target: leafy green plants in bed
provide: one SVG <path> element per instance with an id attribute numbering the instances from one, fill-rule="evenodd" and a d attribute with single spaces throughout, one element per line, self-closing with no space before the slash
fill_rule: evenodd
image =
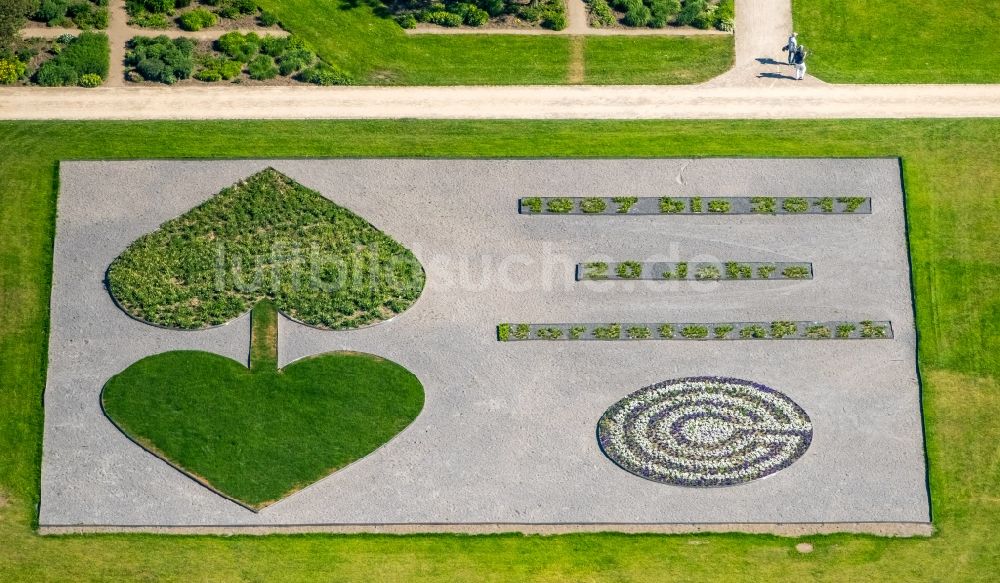
<path id="1" fill-rule="evenodd" d="M 228 188 L 201 205 L 163 224 L 158 230 L 139 238 L 111 263 L 107 276 L 109 290 L 120 306 L 133 317 L 156 325 L 186 329 L 197 329 L 225 323 L 241 315 L 262 299 L 271 299 L 284 314 L 305 324 L 326 329 L 352 329 L 386 320 L 409 308 L 421 293 L 425 279 L 423 269 L 411 252 L 362 218 L 274 170 L 266 169 Z"/>
<path id="2" fill-rule="evenodd" d="M 277 313 L 271 302 L 263 301 L 254 308 L 249 368 L 233 360 L 208 352 L 188 351 L 167 352 L 142 359 L 109 380 L 101 393 L 102 407 L 115 425 L 135 442 L 203 484 L 255 511 L 292 493 L 371 453 L 409 425 L 423 409 L 424 391 L 417 377 L 398 364 L 372 355 L 346 352 L 328 353 L 300 360 L 282 369 L 277 369 Z"/>

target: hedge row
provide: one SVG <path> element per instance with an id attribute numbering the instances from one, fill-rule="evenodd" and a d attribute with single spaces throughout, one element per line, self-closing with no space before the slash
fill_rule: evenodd
<path id="1" fill-rule="evenodd" d="M 697 196 L 649 197 L 618 197 L 524 197 L 519 200 L 519 213 L 524 214 L 584 214 L 607 215 L 617 214 L 650 215 L 668 214 L 695 215 L 728 214 L 732 215 L 753 214 L 871 214 L 871 200 L 867 197 L 845 196 L 830 197 L 705 197 Z"/>
<path id="2" fill-rule="evenodd" d="M 804 339 L 812 340 L 833 339 L 885 339 L 893 337 L 891 322 L 866 320 L 858 321 L 791 321 L 779 320 L 768 322 L 665 323 L 608 323 L 550 324 L 502 323 L 497 326 L 498 341 L 546 340 L 730 340 L 783 339 L 787 340 Z"/>
<path id="3" fill-rule="evenodd" d="M 591 262 L 578 264 L 576 270 L 577 281 L 592 280 L 697 280 L 701 281 L 730 280 L 754 280 L 813 279 L 812 264 L 807 262 L 738 262 L 734 261 L 722 262 L 655 262 L 647 263 L 632 260 L 620 262 Z"/>
<path id="4" fill-rule="evenodd" d="M 542 0 L 526 3 L 515 0 L 445 0 L 441 1 L 409 0 L 402 0 L 386 4 L 402 28 L 413 28 L 419 23 L 426 23 L 449 27 L 455 27 L 463 25 L 475 27 L 509 18 L 540 25 L 545 28 L 556 30 L 565 29 L 568 23 L 563 0 Z"/>

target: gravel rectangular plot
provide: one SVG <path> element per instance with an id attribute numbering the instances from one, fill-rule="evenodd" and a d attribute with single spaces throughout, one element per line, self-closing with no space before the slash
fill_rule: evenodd
<path id="1" fill-rule="evenodd" d="M 214 532 L 247 529 L 527 531 L 593 530 L 778 529 L 777 524 L 805 525 L 795 532 L 924 530 L 929 519 L 900 168 L 893 159 L 392 160 L 71 161 L 61 164 L 54 261 L 40 510 L 40 529 L 208 529 Z M 389 321 L 362 330 L 329 332 L 280 321 L 280 365 L 334 349 L 375 353 L 405 366 L 425 384 L 425 408 L 409 428 L 368 456 L 258 513 L 221 498 L 131 442 L 102 413 L 98 395 L 107 379 L 146 355 L 179 349 L 207 350 L 248 362 L 249 318 L 197 333 L 161 329 L 133 320 L 116 307 L 103 285 L 107 265 L 134 240 L 239 180 L 270 166 L 355 212 L 413 251 L 426 270 L 427 286 L 413 307 Z M 596 437 L 597 424 L 607 409 L 633 391 L 670 379 L 702 376 L 741 378 L 780 391 L 809 414 L 813 433 L 807 451 L 790 466 L 762 479 L 724 488 L 692 488 L 646 481 L 620 468 L 603 454 Z M 847 342 L 787 339 L 780 342 L 497 342 L 499 322 L 772 322 L 779 319 L 799 322 L 890 321 L 892 338 Z M 629 259 L 644 263 L 723 262 L 733 259 L 813 264 L 815 278 L 752 281 L 575 281 L 577 263 Z M 708 192 L 723 197 L 871 197 L 871 214 L 782 217 L 754 214 L 659 215 L 659 197 L 698 197 Z M 518 200 L 532 196 L 637 197 L 655 205 L 653 216 L 519 215 Z"/>

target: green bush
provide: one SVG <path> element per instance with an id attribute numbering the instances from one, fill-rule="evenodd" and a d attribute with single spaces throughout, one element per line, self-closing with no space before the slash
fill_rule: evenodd
<path id="1" fill-rule="evenodd" d="M 18 81 L 25 72 L 25 65 L 20 60 L 7 58 L 0 58 L 0 85 L 9 85 Z"/>
<path id="2" fill-rule="evenodd" d="M 583 278 L 591 280 L 603 280 L 608 278 L 608 263 L 604 262 L 590 262 L 584 264 L 584 271 Z"/>
<path id="3" fill-rule="evenodd" d="M 771 328 L 770 332 L 772 337 L 778 339 L 788 336 L 794 336 L 798 334 L 797 324 L 795 322 L 787 321 L 775 321 L 771 323 Z"/>
<path id="4" fill-rule="evenodd" d="M 601 198 L 592 197 L 590 198 L 584 198 L 580 203 L 580 208 L 582 212 L 589 214 L 601 213 L 605 211 L 607 207 L 606 202 Z"/>
<path id="5" fill-rule="evenodd" d="M 476 26 L 474 27 L 482 26 L 487 23 L 490 17 L 489 13 L 486 11 L 477 7 L 472 6 L 465 12 L 464 19 L 464 23 L 470 26 Z"/>
<path id="6" fill-rule="evenodd" d="M 184 13 L 178 20 L 178 24 L 183 30 L 190 31 L 197 31 L 203 28 L 212 26 L 217 23 L 217 17 L 214 13 L 201 8 Z"/>
<path id="7" fill-rule="evenodd" d="M 776 211 L 776 199 L 772 197 L 751 197 L 751 212 L 755 213 L 770 214 L 774 214 Z"/>
<path id="8" fill-rule="evenodd" d="M 650 5 L 651 13 L 650 26 L 657 28 L 665 28 L 669 23 L 677 14 L 681 8 L 679 0 L 653 0 Z"/>
<path id="9" fill-rule="evenodd" d="M 659 328 L 659 335 L 663 338 L 674 338 L 674 329 L 673 325 L 669 324 L 662 324 Z"/>
<path id="10" fill-rule="evenodd" d="M 521 207 L 528 209 L 532 213 L 540 213 L 542 209 L 542 201 L 540 197 L 527 197 L 521 200 Z"/>
<path id="11" fill-rule="evenodd" d="M 806 212 L 809 208 L 809 204 L 806 198 L 800 197 L 785 198 L 781 206 L 787 213 L 801 213 Z"/>
<path id="12" fill-rule="evenodd" d="M 49 87 L 77 85 L 79 76 L 72 66 L 61 62 L 56 59 L 53 59 L 42 64 L 35 74 L 35 82 L 40 85 Z"/>
<path id="13" fill-rule="evenodd" d="M 685 207 L 685 202 L 682 200 L 676 200 L 669 197 L 662 197 L 660 200 L 660 213 L 674 214 L 683 212 Z"/>
<path id="14" fill-rule="evenodd" d="M 250 77 L 255 80 L 267 80 L 272 79 L 278 75 L 279 70 L 273 58 L 269 55 L 259 54 L 248 64 L 248 72 Z"/>
<path id="15" fill-rule="evenodd" d="M 292 49 L 282 54 L 277 58 L 280 75 L 287 76 L 304 69 L 312 64 L 316 59 L 316 54 L 304 47 L 299 49 Z"/>
<path id="16" fill-rule="evenodd" d="M 535 334 L 536 338 L 547 340 L 555 340 L 559 339 L 563 336 L 563 332 L 561 329 L 553 327 L 546 328 L 541 328 L 536 330 Z"/>
<path id="17" fill-rule="evenodd" d="M 757 267 L 757 273 L 759 278 L 765 279 L 769 279 L 776 269 L 775 265 L 761 265 Z"/>
<path id="18" fill-rule="evenodd" d="M 583 334 L 587 331 L 587 328 L 583 326 L 574 326 L 570 328 L 569 335 L 570 339 L 577 340 L 581 338 Z"/>
<path id="19" fill-rule="evenodd" d="M 83 74 L 79 79 L 79 85 L 83 87 L 90 88 L 98 87 L 102 84 L 103 80 L 99 75 L 91 73 Z"/>
<path id="20" fill-rule="evenodd" d="M 606 0 L 590 0 L 589 5 L 589 11 L 591 15 L 592 24 L 597 27 L 606 26 L 612 26 L 615 22 L 615 17 L 611 9 Z"/>
<path id="21" fill-rule="evenodd" d="M 713 200 L 708 202 L 708 211 L 711 213 L 728 213 L 731 209 L 731 205 L 730 201 L 724 200 Z"/>
<path id="22" fill-rule="evenodd" d="M 683 328 L 681 332 L 682 336 L 686 338 L 696 339 L 707 338 L 709 331 L 707 327 L 702 325 L 688 325 Z"/>
<path id="23" fill-rule="evenodd" d="M 676 19 L 676 23 L 683 26 L 694 26 L 700 28 L 708 28 L 708 24 L 705 20 L 704 14 L 708 8 L 706 0 L 686 0 L 683 6 L 677 15 Z"/>
<path id="24" fill-rule="evenodd" d="M 67 16 L 68 6 L 67 0 L 42 0 L 32 18 L 34 20 L 47 23 L 56 22 Z"/>
<path id="25" fill-rule="evenodd" d="M 649 328 L 645 326 L 631 326 L 626 331 L 628 338 L 633 339 L 648 339 L 652 336 L 651 332 Z"/>
<path id="26" fill-rule="evenodd" d="M 841 324 L 837 326 L 836 335 L 839 338 L 847 338 L 856 330 L 856 326 L 852 324 Z"/>
<path id="27" fill-rule="evenodd" d="M 643 269 L 642 264 L 637 261 L 626 261 L 619 263 L 615 271 L 620 279 L 637 279 L 641 277 Z"/>
<path id="28" fill-rule="evenodd" d="M 558 198 L 553 198 L 548 200 L 546 205 L 547 211 L 551 213 L 562 214 L 568 213 L 573 210 L 573 203 L 570 198 L 560 197 Z"/>
<path id="29" fill-rule="evenodd" d="M 863 197 L 838 197 L 837 201 L 845 205 L 845 212 L 854 213 L 867 199 Z"/>
<path id="30" fill-rule="evenodd" d="M 782 274 L 789 279 L 807 279 L 810 275 L 810 271 L 808 267 L 804 266 L 790 266 L 783 269 Z"/>
<path id="31" fill-rule="evenodd" d="M 832 334 L 830 329 L 826 326 L 822 325 L 811 325 L 806 328 L 806 335 L 808 338 L 821 339 L 831 338 Z"/>
<path id="32" fill-rule="evenodd" d="M 713 330 L 713 334 L 715 338 L 722 339 L 727 338 L 730 333 L 734 330 L 734 326 L 726 324 L 727 325 L 723 325 L 715 326 Z"/>
<path id="33" fill-rule="evenodd" d="M 633 206 L 638 202 L 638 198 L 633 196 L 625 197 L 627 196 L 612 197 L 612 200 L 618 206 L 617 213 L 622 214 L 628 213 Z"/>
<path id="34" fill-rule="evenodd" d="M 193 52 L 195 44 L 189 39 L 184 38 L 172 39 L 165 36 L 159 36 L 154 38 L 146 37 L 135 37 L 129 43 L 130 50 L 126 55 L 126 65 L 134 67 L 141 77 L 146 80 L 172 84 L 180 80 L 190 77 L 194 68 Z"/>
<path id="35" fill-rule="evenodd" d="M 767 337 L 767 329 L 762 326 L 755 324 L 754 324 L 743 327 L 740 331 L 740 337 L 744 339 L 762 339 Z"/>
<path id="36" fill-rule="evenodd" d="M 604 340 L 608 340 L 619 339 L 621 336 L 621 328 L 620 324 L 615 323 L 613 324 L 609 324 L 605 326 L 595 327 L 592 333 L 594 338 Z"/>
<path id="37" fill-rule="evenodd" d="M 416 27 L 417 23 L 417 19 L 413 14 L 407 13 L 408 14 L 399 15 L 395 17 L 396 22 L 404 29 L 411 29 Z"/>
<path id="38" fill-rule="evenodd" d="M 623 20 L 626 25 L 636 27 L 642 27 L 647 25 L 651 18 L 651 12 L 649 8 L 644 5 L 638 5 L 629 9 L 626 13 Z"/>
<path id="39" fill-rule="evenodd" d="M 721 0 L 717 6 L 714 16 L 715 17 L 714 26 L 719 30 L 730 32 L 734 30 L 735 14 L 734 0 Z"/>
<path id="40" fill-rule="evenodd" d="M 261 39 L 258 35 L 254 33 L 242 34 L 236 31 L 232 31 L 221 36 L 215 42 L 215 48 L 229 56 L 231 58 L 245 63 L 250 61 L 258 52 Z"/>
<path id="41" fill-rule="evenodd" d="M 209 82 L 223 80 L 230 80 L 236 78 L 242 73 L 243 67 L 242 63 L 222 57 L 203 57 L 199 62 L 202 68 L 194 74 L 194 78 L 202 81 Z"/>
<path id="42" fill-rule="evenodd" d="M 709 264 L 707 265 L 703 265 L 698 267 L 695 272 L 695 279 L 700 280 L 720 280 L 721 274 L 719 267 L 715 265 Z"/>
<path id="43" fill-rule="evenodd" d="M 263 10 L 258 17 L 258 22 L 261 26 L 266 27 L 271 27 L 277 25 L 279 21 L 278 17 L 274 13 L 264 10 Z"/>
<path id="44" fill-rule="evenodd" d="M 553 10 L 544 13 L 542 19 L 542 26 L 545 28 L 557 31 L 565 29 L 568 24 L 565 12 L 560 10 L 559 11 Z"/>
<path id="45" fill-rule="evenodd" d="M 353 83 L 352 77 L 348 74 L 340 69 L 321 61 L 303 70 L 299 73 L 297 78 L 304 82 L 325 86 L 340 85 L 349 85 Z"/>
<path id="46" fill-rule="evenodd" d="M 425 17 L 426 21 L 427 22 L 447 27 L 455 27 L 460 26 L 463 22 L 463 18 L 461 15 L 441 10 L 427 13 Z"/>

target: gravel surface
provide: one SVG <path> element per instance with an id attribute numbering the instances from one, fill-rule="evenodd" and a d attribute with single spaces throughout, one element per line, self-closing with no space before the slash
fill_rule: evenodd
<path id="1" fill-rule="evenodd" d="M 603 524 L 602 530 L 664 524 L 815 523 L 818 529 L 858 528 L 879 532 L 899 532 L 880 523 L 925 523 L 929 520 L 899 166 L 896 159 L 838 160 L 364 160 L 63 162 L 54 265 L 40 521 L 41 527 L 215 527 L 268 526 L 378 529 L 380 525 L 426 525 L 428 530 L 469 525 Z M 133 444 L 102 415 L 97 396 L 106 380 L 142 356 L 179 348 L 206 349 L 246 362 L 249 343 L 248 318 L 202 332 L 167 331 L 134 321 L 115 307 L 102 284 L 106 267 L 131 241 L 231 184 L 269 165 L 351 209 L 414 251 L 427 271 L 427 287 L 412 309 L 378 326 L 350 332 L 325 332 L 282 320 L 279 333 L 281 365 L 309 355 L 344 349 L 380 354 L 409 368 L 425 384 L 426 408 L 410 427 L 375 453 L 257 514 L 220 498 Z M 723 489 L 692 489 L 653 483 L 624 472 L 601 454 L 595 435 L 596 423 L 608 406 L 637 389 L 666 379 L 703 375 L 729 376 L 759 382 L 787 394 L 809 414 L 814 426 L 813 444 L 794 465 L 765 479 Z M 775 320 L 892 320 L 894 339 L 865 342 L 496 342 L 495 325 L 507 321 L 766 321 Z M 528 217 L 517 214 L 517 199 L 531 195 L 691 195 L 705 192 L 727 195 L 821 196 L 860 191 L 873 198 L 873 214 L 864 216 Z M 625 257 L 646 261 L 707 260 L 812 261 L 814 280 L 747 282 L 737 286 L 702 282 L 575 282 L 575 263 Z"/>

